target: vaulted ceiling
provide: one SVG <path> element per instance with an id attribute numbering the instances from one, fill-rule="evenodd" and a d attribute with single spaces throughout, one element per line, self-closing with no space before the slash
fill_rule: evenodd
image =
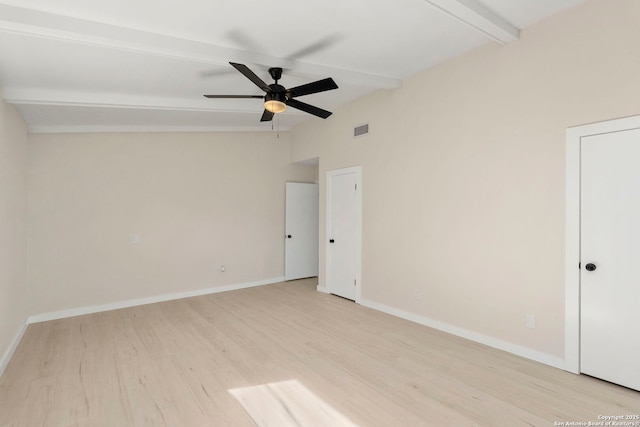
<path id="1" fill-rule="evenodd" d="M 332 76 L 340 89 L 305 96 L 298 99 L 330 111 L 373 91 L 399 87 L 405 78 L 486 43 L 516 43 L 522 29 L 585 0 L 271 0 L 191 0 L 171 1 L 145 0 L 0 0 L 0 83 L 5 101 L 16 105 L 32 132 L 94 131 L 251 130 L 289 129 L 304 120 L 323 120 L 290 107 L 271 122 L 260 122 L 263 107 L 261 99 L 206 99 L 202 94 L 263 94 L 259 88 L 229 65 L 229 61 L 245 64 L 267 83 L 272 83 L 268 68 L 284 67 L 281 85 L 291 87 Z"/>

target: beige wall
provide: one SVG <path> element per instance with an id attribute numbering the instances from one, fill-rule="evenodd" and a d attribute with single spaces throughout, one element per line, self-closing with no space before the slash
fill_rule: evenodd
<path id="1" fill-rule="evenodd" d="M 564 191 L 565 131 L 567 127 L 640 113 L 640 59 L 639 2 L 635 0 L 593 1 L 524 31 L 521 40 L 507 46 L 489 45 L 406 80 L 398 90 L 378 92 L 338 111 L 328 121 L 311 120 L 293 130 L 292 160 L 320 157 L 320 176 L 333 169 L 356 165 L 363 166 L 363 298 L 560 358 L 564 356 Z M 351 137 L 353 125 L 370 122 L 371 135 L 356 140 Z M 324 281 L 324 204 L 321 204 L 321 285 Z M 537 329 L 525 328 L 525 314 L 537 315 Z M 415 290 L 422 291 L 421 301 L 414 300 Z M 325 190 L 321 177 L 321 201 Z"/>
<path id="2" fill-rule="evenodd" d="M 1 101 L 2 96 L 0 92 L 0 365 L 4 360 L 4 356 L 10 348 L 27 316 L 26 265 L 26 220 L 27 198 L 27 130 L 24 122 L 15 108 Z"/>
<path id="3" fill-rule="evenodd" d="M 33 134 L 30 138 L 29 269 L 30 313 L 35 314 L 263 280 L 281 277 L 284 272 L 284 193 L 286 180 L 313 181 L 316 173 L 313 168 L 289 165 L 290 134 L 256 133 L 192 133 L 188 134 Z M 130 235 L 140 235 L 141 244 L 130 244 Z M 227 268 L 224 274 L 218 270 L 223 264 Z"/>

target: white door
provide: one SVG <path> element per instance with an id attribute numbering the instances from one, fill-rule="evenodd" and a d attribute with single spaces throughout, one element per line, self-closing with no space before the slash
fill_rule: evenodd
<path id="1" fill-rule="evenodd" d="M 349 168 L 327 172 L 327 272 L 326 277 L 328 292 L 352 300 L 357 300 L 357 291 L 359 275 L 360 243 L 360 195 L 358 185 L 360 181 L 360 168 Z"/>
<path id="2" fill-rule="evenodd" d="M 580 372 L 635 389 L 640 391 L 640 130 L 635 129 L 585 137 L 581 141 L 581 205 L 580 336 L 581 340 L 580 361 Z"/>
<path id="3" fill-rule="evenodd" d="M 285 231 L 286 235 L 285 252 L 285 280 L 292 280 L 310 277 L 318 276 L 318 242 L 319 222 L 318 218 L 319 210 L 319 197 L 318 184 L 298 183 L 286 183 L 286 194 Z"/>

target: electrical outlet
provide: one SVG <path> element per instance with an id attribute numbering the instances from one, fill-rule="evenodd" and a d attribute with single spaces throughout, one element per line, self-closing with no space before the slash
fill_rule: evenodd
<path id="1" fill-rule="evenodd" d="M 223 264 L 220 268 L 220 273 L 224 273 L 226 270 L 225 266 Z"/>
<path id="2" fill-rule="evenodd" d="M 136 234 L 132 235 L 130 235 L 130 239 L 129 240 L 131 244 L 140 244 L 141 242 L 141 236 Z"/>
<path id="3" fill-rule="evenodd" d="M 417 288 L 414 291 L 414 299 L 418 301 L 422 300 L 421 299 L 421 290 Z"/>
<path id="4" fill-rule="evenodd" d="M 526 317 L 526 327 L 533 329 L 537 328 L 536 327 L 536 316 L 532 314 L 527 314 Z"/>

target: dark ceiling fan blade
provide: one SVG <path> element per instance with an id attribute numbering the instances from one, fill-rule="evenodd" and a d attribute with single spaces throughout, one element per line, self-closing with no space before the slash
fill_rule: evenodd
<path id="1" fill-rule="evenodd" d="M 215 98 L 236 99 L 242 99 L 253 98 L 262 99 L 265 97 L 262 95 L 203 95 L 207 98 Z"/>
<path id="2" fill-rule="evenodd" d="M 344 37 L 339 34 L 335 33 L 325 37 L 292 53 L 286 57 L 290 59 L 296 60 L 327 48 L 331 46 L 338 41 Z"/>
<path id="3" fill-rule="evenodd" d="M 273 119 L 274 115 L 274 113 L 269 111 L 265 109 L 262 116 L 260 121 L 263 122 L 271 121 Z"/>
<path id="4" fill-rule="evenodd" d="M 295 108 L 313 115 L 320 117 L 324 119 L 328 118 L 332 113 L 312 105 L 301 102 L 294 99 L 290 99 L 286 102 L 288 106 Z"/>
<path id="5" fill-rule="evenodd" d="M 270 89 L 269 86 L 244 64 L 241 64 L 230 62 L 230 64 L 256 85 L 264 91 L 269 93 Z"/>
<path id="6" fill-rule="evenodd" d="M 314 82 L 291 88 L 286 91 L 289 97 L 297 97 L 311 94 L 331 90 L 339 88 L 332 78 L 327 78 L 325 79 Z"/>
<path id="7" fill-rule="evenodd" d="M 254 38 L 244 30 L 240 28 L 235 28 L 226 32 L 225 34 L 230 40 L 236 44 L 239 49 L 249 52 L 263 52 L 267 49 L 262 43 Z"/>
<path id="8" fill-rule="evenodd" d="M 200 77 L 205 78 L 209 78 L 221 76 L 230 74 L 235 73 L 233 70 L 227 69 L 223 70 L 213 69 L 209 69 L 211 70 L 207 70 L 199 72 Z"/>
<path id="9" fill-rule="evenodd" d="M 344 35 L 337 33 L 333 33 L 322 38 L 291 53 L 283 57 L 292 60 L 298 60 L 304 57 L 328 48 L 344 38 Z M 225 36 L 231 40 L 240 49 L 249 52 L 263 52 L 268 48 L 244 30 L 240 28 L 235 28 L 226 32 Z"/>

